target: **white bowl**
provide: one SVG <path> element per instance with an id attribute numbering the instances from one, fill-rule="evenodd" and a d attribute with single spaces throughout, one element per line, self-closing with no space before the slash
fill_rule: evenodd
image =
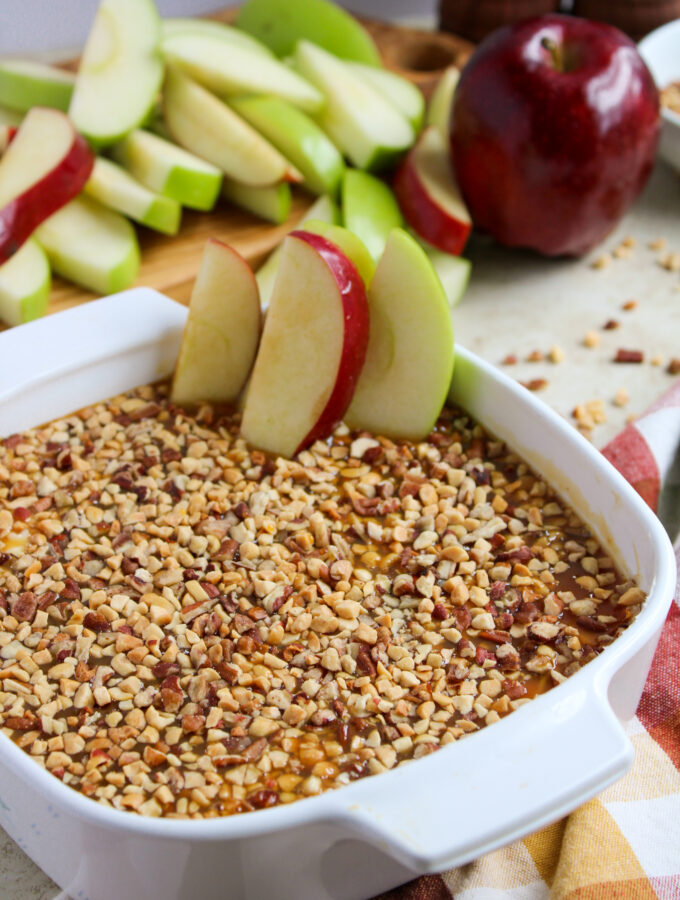
<path id="1" fill-rule="evenodd" d="M 638 50 L 652 73 L 657 85 L 661 89 L 676 81 L 680 81 L 680 19 L 677 19 L 649 33 L 638 45 Z M 658 153 L 673 167 L 680 172 L 680 115 L 663 106 L 661 110 L 662 122 L 662 129 Z"/>
<path id="2" fill-rule="evenodd" d="M 274 897 L 283 900 L 361 900 L 420 874 L 464 863 L 563 816 L 625 773 L 634 753 L 620 723 L 635 710 L 674 589 L 675 567 L 671 545 L 659 522 L 623 478 L 574 429 L 522 387 L 464 349 L 459 348 L 451 398 L 518 451 L 551 482 L 593 528 L 627 574 L 636 576 L 649 596 L 639 616 L 611 646 L 571 678 L 499 722 L 408 765 L 290 805 L 219 819 L 192 821 L 146 818 L 104 807 L 60 783 L 6 737 L 0 734 L 0 824 L 43 870 L 74 898 L 94 900 L 215 900 Z M 149 289 L 136 289 L 0 334 L 0 436 L 32 426 L 132 387 L 169 375 L 175 359 L 187 310 Z"/>

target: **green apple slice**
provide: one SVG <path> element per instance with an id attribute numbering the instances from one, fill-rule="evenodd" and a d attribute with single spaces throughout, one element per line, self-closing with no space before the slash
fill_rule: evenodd
<path id="1" fill-rule="evenodd" d="M 22 120 L 22 115 L 16 111 L 0 106 L 0 125 L 14 127 L 18 127 Z"/>
<path id="2" fill-rule="evenodd" d="M 460 70 L 455 66 L 451 66 L 446 69 L 437 82 L 429 101 L 426 117 L 426 124 L 435 126 L 442 135 L 448 144 L 449 138 L 449 120 L 455 92 L 460 76 Z"/>
<path id="3" fill-rule="evenodd" d="M 186 18 L 168 18 L 162 20 L 161 29 L 161 43 L 177 35 L 196 34 L 214 38 L 232 46 L 238 46 L 244 49 L 271 57 L 273 56 L 272 51 L 262 43 L 245 32 L 221 22 L 206 19 Z"/>
<path id="4" fill-rule="evenodd" d="M 248 0 L 240 9 L 236 25 L 272 49 L 277 56 L 282 57 L 292 54 L 299 39 L 305 39 L 322 47 L 339 57 L 354 60 L 375 66 L 381 66 L 380 55 L 373 39 L 354 17 L 327 0 Z"/>
<path id="5" fill-rule="evenodd" d="M 189 33 L 175 35 L 163 41 L 163 53 L 167 61 L 175 65 L 207 88 L 223 96 L 232 96 L 240 94 L 267 94 L 286 100 L 302 109 L 313 112 L 319 110 L 323 104 L 323 95 L 297 73 L 277 60 L 234 44 L 227 47 L 222 39 L 199 34 Z"/>
<path id="6" fill-rule="evenodd" d="M 388 236 L 392 229 L 403 225 L 403 218 L 395 197 L 390 188 L 381 180 L 367 173 L 354 169 L 347 169 L 342 183 L 341 196 L 343 219 L 345 227 L 358 236 L 366 247 L 376 264 L 382 255 Z"/>
<path id="7" fill-rule="evenodd" d="M 383 68 L 378 68 L 360 63 L 353 62 L 349 64 L 355 73 L 369 84 L 390 102 L 410 123 L 417 134 L 422 126 L 425 114 L 425 100 L 421 91 L 411 82 L 396 73 Z"/>
<path id="8" fill-rule="evenodd" d="M 171 392 L 172 401 L 182 404 L 193 404 L 204 401 L 230 403 L 235 401 L 245 384 L 257 352 L 261 326 L 261 315 L 257 283 L 252 271 L 243 258 L 230 247 L 211 238 L 206 244 L 200 268 L 194 286 Z"/>
<path id="9" fill-rule="evenodd" d="M 258 284 L 262 309 L 266 310 L 269 305 L 278 268 L 281 254 L 281 245 L 279 245 L 268 257 L 256 272 L 256 277 Z M 320 196 L 311 206 L 294 227 L 303 228 L 308 221 L 315 220 L 336 224 L 340 224 L 340 215 L 337 205 L 329 195 Z"/>
<path id="10" fill-rule="evenodd" d="M 29 238 L 12 257 L 0 266 L 0 320 L 10 326 L 18 325 L 40 317 L 44 314 L 47 308 L 51 283 L 50 267 L 46 254 L 33 238 Z"/>
<path id="11" fill-rule="evenodd" d="M 155 193 L 133 178 L 127 171 L 108 159 L 99 157 L 96 161 L 91 175 L 84 189 L 87 194 L 107 207 L 123 214 L 137 222 L 162 233 L 174 235 L 179 229 L 181 214 L 181 208 L 178 202 L 160 194 Z"/>
<path id="12" fill-rule="evenodd" d="M 182 146 L 216 166 L 231 178 L 244 184 L 260 187 L 284 181 L 300 181 L 302 176 L 269 142 L 224 103 L 203 87 L 172 67 L 168 68 L 164 94 L 164 114 L 166 124 L 174 140 Z"/>
<path id="13" fill-rule="evenodd" d="M 308 219 L 303 226 L 297 225 L 298 229 L 322 236 L 339 248 L 354 265 L 367 288 L 370 284 L 375 271 L 375 264 L 368 251 L 360 239 L 348 229 L 336 224 L 314 219 Z"/>
<path id="14" fill-rule="evenodd" d="M 302 174 L 304 187 L 316 194 L 336 194 L 345 168 L 341 154 L 319 126 L 303 112 L 287 102 L 274 97 L 252 96 L 253 97 L 233 98 L 230 102 L 231 107 L 274 145 Z"/>
<path id="15" fill-rule="evenodd" d="M 110 149 L 111 156 L 135 178 L 151 190 L 164 195 L 187 207 L 206 211 L 212 209 L 219 195 L 222 173 L 218 168 L 180 147 L 150 132 L 137 129 Z"/>
<path id="16" fill-rule="evenodd" d="M 100 4 L 83 52 L 69 112 L 78 130 L 98 147 L 113 143 L 144 122 L 162 83 L 163 65 L 159 51 L 160 19 L 152 0 L 103 0 Z"/>
<path id="17" fill-rule="evenodd" d="M 0 104 L 22 113 L 27 111 L 34 106 L 47 106 L 67 112 L 75 82 L 76 74 L 31 60 L 15 59 L 0 61 Z"/>
<path id="18" fill-rule="evenodd" d="M 395 229 L 390 235 L 368 292 L 371 323 L 369 344 L 364 366 L 345 420 L 351 428 L 366 430 L 397 439 L 422 440 L 430 433 L 444 404 L 450 384 L 454 362 L 453 330 L 448 302 L 440 282 L 423 249 L 403 230 Z"/>
<path id="19" fill-rule="evenodd" d="M 419 239 L 416 235 L 412 235 L 425 252 L 439 278 L 448 300 L 451 311 L 457 306 L 465 293 L 470 279 L 472 264 L 468 259 L 443 252 Z"/>
<path id="20" fill-rule="evenodd" d="M 290 212 L 292 200 L 290 185 L 286 182 L 264 187 L 255 187 L 244 185 L 225 176 L 222 187 L 222 196 L 235 205 L 248 211 L 261 218 L 276 224 L 281 224 L 287 219 Z"/>
<path id="21" fill-rule="evenodd" d="M 297 69 L 326 95 L 326 106 L 317 115 L 316 119 L 335 144 L 359 169 L 378 169 L 386 166 L 413 144 L 414 134 L 412 126 L 384 97 L 352 70 L 348 64 L 307 41 L 300 41 L 297 46 L 295 60 Z"/>
<path id="22" fill-rule="evenodd" d="M 46 252 L 54 271 L 63 277 L 85 288 L 103 295 L 120 291 L 130 286 L 137 276 L 140 260 L 139 246 L 134 228 L 130 222 L 118 213 L 108 209 L 89 197 L 81 195 L 62 208 L 39 226 L 35 233 L 35 237 Z"/>

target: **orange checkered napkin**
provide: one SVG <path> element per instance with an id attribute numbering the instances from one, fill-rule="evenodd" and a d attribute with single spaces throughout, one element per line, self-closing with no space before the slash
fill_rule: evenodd
<path id="1" fill-rule="evenodd" d="M 669 613 L 636 716 L 628 723 L 627 732 L 635 750 L 635 762 L 626 776 L 563 820 L 458 869 L 418 879 L 383 895 L 381 900 L 517 900 L 647 900 L 680 900 L 680 595 L 676 597 Z M 626 429 L 602 451 L 657 512 L 676 542 L 680 570 L 680 381 L 644 415 Z"/>

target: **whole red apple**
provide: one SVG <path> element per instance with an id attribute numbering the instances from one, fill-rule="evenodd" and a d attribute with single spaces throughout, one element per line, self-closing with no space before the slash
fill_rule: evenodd
<path id="1" fill-rule="evenodd" d="M 620 219 L 643 188 L 652 167 L 659 133 L 659 100 L 654 80 L 631 40 L 612 26 L 568 16 L 546 15 L 499 29 L 481 43 L 463 70 L 454 98 L 450 129 L 451 154 L 458 183 L 475 225 L 505 245 L 532 248 L 548 255 L 582 255 L 602 240 Z"/>

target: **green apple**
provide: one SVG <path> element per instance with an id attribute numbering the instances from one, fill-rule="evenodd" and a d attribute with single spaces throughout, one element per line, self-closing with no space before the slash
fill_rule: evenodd
<path id="1" fill-rule="evenodd" d="M 138 273 L 140 258 L 139 246 L 134 228 L 130 222 L 118 213 L 108 209 L 89 197 L 81 195 L 69 203 L 36 228 L 35 237 L 46 252 L 54 271 L 63 277 L 85 288 L 103 295 L 120 291 L 130 287 Z"/>
<path id="2" fill-rule="evenodd" d="M 367 173 L 354 169 L 347 169 L 343 181 L 341 191 L 341 201 L 344 226 L 361 239 L 377 264 L 384 250 L 388 236 L 393 228 L 403 226 L 403 218 L 396 200 L 390 188 L 381 180 Z"/>
<path id="3" fill-rule="evenodd" d="M 390 235 L 368 292 L 371 322 L 370 337 L 365 363 L 345 420 L 350 427 L 398 439 L 422 440 L 430 433 L 443 407 L 451 380 L 454 362 L 453 330 L 448 302 L 441 284 L 423 249 L 403 230 L 395 229 Z"/>
<path id="4" fill-rule="evenodd" d="M 241 392 L 252 367 L 258 347 L 261 325 L 261 315 L 257 283 L 250 267 L 236 251 L 219 241 L 211 238 L 206 244 L 202 260 L 194 286 L 171 392 L 173 403 L 188 404 L 202 402 L 233 403 Z"/>
<path id="5" fill-rule="evenodd" d="M 281 255 L 281 245 L 279 245 L 268 257 L 255 273 L 259 288 L 261 305 L 263 310 L 267 309 L 270 301 Z M 340 215 L 337 205 L 330 196 L 325 195 L 318 198 L 309 208 L 300 220 L 292 227 L 303 228 L 307 221 L 316 220 L 336 224 L 340 224 Z"/>
<path id="6" fill-rule="evenodd" d="M 107 207 L 123 214 L 137 222 L 162 233 L 173 235 L 180 229 L 181 207 L 177 201 L 163 195 L 155 193 L 133 178 L 127 171 L 108 159 L 100 157 L 96 159 L 92 173 L 84 189 L 87 194 Z"/>
<path id="7" fill-rule="evenodd" d="M 448 145 L 449 137 L 449 122 L 454 95 L 460 76 L 460 70 L 455 66 L 451 66 L 446 69 L 437 82 L 429 101 L 426 117 L 426 124 L 435 126 L 444 138 Z"/>
<path id="8" fill-rule="evenodd" d="M 50 266 L 46 254 L 33 238 L 29 238 L 12 257 L 0 266 L 0 320 L 10 326 L 18 325 L 40 317 L 46 312 L 51 284 Z"/>
<path id="9" fill-rule="evenodd" d="M 45 106 L 67 111 L 75 83 L 75 74 L 64 70 L 31 60 L 12 59 L 0 61 L 0 104 L 23 113 L 35 106 Z"/>
<path id="10" fill-rule="evenodd" d="M 251 186 L 260 187 L 275 184 L 281 181 L 300 181 L 302 176 L 273 146 L 229 107 L 207 90 L 173 67 L 168 67 L 164 95 L 164 115 L 166 124 L 174 140 L 182 146 L 216 166 L 232 179 Z"/>
<path id="11" fill-rule="evenodd" d="M 111 156 L 135 178 L 151 190 L 164 195 L 187 207 L 206 211 L 212 209 L 219 195 L 222 175 L 218 168 L 173 143 L 147 131 L 136 129 L 120 142 L 110 149 Z"/>
<path id="12" fill-rule="evenodd" d="M 160 19 L 152 0 L 101 0 L 95 19 L 83 52 L 69 111 L 76 128 L 98 147 L 116 142 L 143 122 L 154 102 L 162 82 L 163 65 L 159 50 L 160 34 Z"/>
<path id="13" fill-rule="evenodd" d="M 237 46 L 272 57 L 272 51 L 262 43 L 243 31 L 218 21 L 198 18 L 168 18 L 162 20 L 161 29 L 161 43 L 177 35 L 198 34 L 222 40 L 226 45 Z"/>
<path id="14" fill-rule="evenodd" d="M 450 306 L 451 311 L 457 306 L 465 293 L 469 282 L 472 267 L 471 262 L 467 259 L 444 252 L 428 244 L 413 233 L 411 236 L 418 242 L 425 252 L 442 284 Z"/>
<path id="15" fill-rule="evenodd" d="M 226 97 L 242 94 L 266 94 L 286 100 L 302 109 L 312 112 L 319 110 L 323 104 L 323 95 L 297 73 L 277 60 L 234 44 L 227 46 L 222 39 L 195 33 L 175 34 L 163 42 L 163 53 L 167 61 L 179 68 L 201 84 L 216 93 Z"/>
<path id="16" fill-rule="evenodd" d="M 383 96 L 352 70 L 349 64 L 307 41 L 300 41 L 296 47 L 295 61 L 298 71 L 323 92 L 326 98 L 326 106 L 315 117 L 334 143 L 359 169 L 379 169 L 390 164 L 414 142 L 413 126 Z"/>
<path id="17" fill-rule="evenodd" d="M 222 196 L 235 205 L 248 211 L 261 218 L 276 224 L 281 224 L 287 219 L 290 212 L 292 200 L 290 185 L 286 182 L 264 187 L 254 187 L 242 184 L 225 176 L 222 186 Z"/>
<path id="18" fill-rule="evenodd" d="M 374 41 L 363 26 L 348 13 L 327 0 L 247 0 L 241 8 L 236 23 L 239 28 L 250 34 L 272 49 L 276 55 L 282 57 L 292 54 L 299 39 L 306 39 L 322 47 L 339 57 L 354 60 L 375 66 L 381 66 L 380 55 Z"/>
<path id="19" fill-rule="evenodd" d="M 375 264 L 368 251 L 360 239 L 354 233 L 339 225 L 313 219 L 309 219 L 300 227 L 296 229 L 322 236 L 339 248 L 354 265 L 367 288 L 370 284 L 375 272 Z"/>
<path id="20" fill-rule="evenodd" d="M 18 127 L 22 120 L 22 115 L 16 111 L 0 106 L 0 125 L 14 127 Z"/>
<path id="21" fill-rule="evenodd" d="M 425 99 L 421 91 L 411 82 L 396 73 L 383 68 L 378 68 L 360 63 L 352 62 L 350 66 L 359 77 L 363 79 L 382 95 L 398 110 L 407 118 L 416 133 L 421 129 L 425 115 Z"/>
<path id="22" fill-rule="evenodd" d="M 320 127 L 306 114 L 289 103 L 275 97 L 252 96 L 230 99 L 231 107 L 275 146 L 301 173 L 304 179 L 302 185 L 312 192 L 319 194 L 336 194 L 345 168 L 342 156 Z"/>

